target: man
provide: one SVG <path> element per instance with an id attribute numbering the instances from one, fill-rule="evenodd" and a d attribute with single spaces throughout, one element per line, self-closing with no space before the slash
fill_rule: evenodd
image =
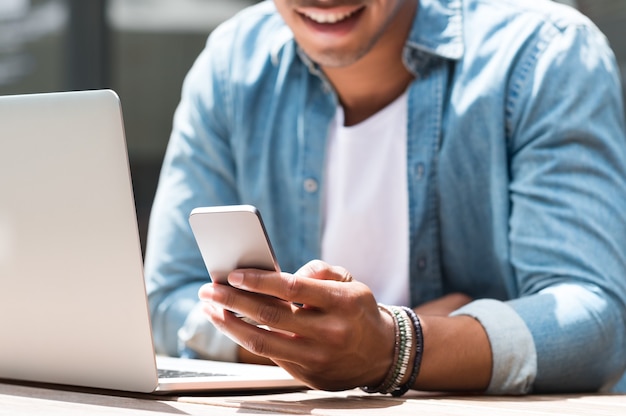
<path id="1" fill-rule="evenodd" d="M 362 389 L 402 395 L 407 389 L 484 391 L 490 394 L 594 390 L 612 387 L 626 367 L 626 145 L 619 81 L 613 57 L 601 33 L 573 9 L 541 0 L 277 0 L 253 6 L 215 31 L 186 79 L 151 218 L 146 263 L 147 282 L 157 349 L 162 353 L 205 358 L 248 361 L 271 360 L 317 389 Z M 186 219 L 194 206 L 252 204 L 260 209 L 284 274 L 252 270 L 234 271 L 229 277 L 230 285 L 211 285 Z M 234 316 L 237 312 L 275 330 L 266 331 Z"/>

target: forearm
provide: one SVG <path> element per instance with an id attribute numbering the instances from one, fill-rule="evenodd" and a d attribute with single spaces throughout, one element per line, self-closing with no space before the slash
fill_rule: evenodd
<path id="1" fill-rule="evenodd" d="M 596 287 L 577 284 L 563 284 L 552 286 L 535 295 L 529 295 L 507 302 L 485 299 L 473 302 L 453 313 L 475 318 L 485 330 L 491 346 L 492 360 L 491 380 L 486 392 L 490 394 L 524 394 L 532 392 L 554 392 L 595 391 L 616 380 L 626 364 L 623 354 L 625 324 L 622 309 L 615 301 Z"/>
<path id="2" fill-rule="evenodd" d="M 464 316 L 449 317 L 439 316 L 420 315 L 424 342 L 424 350 L 419 375 L 413 388 L 421 390 L 454 391 L 484 391 L 489 384 L 492 370 L 492 355 L 489 340 L 481 324 L 472 317 Z"/>

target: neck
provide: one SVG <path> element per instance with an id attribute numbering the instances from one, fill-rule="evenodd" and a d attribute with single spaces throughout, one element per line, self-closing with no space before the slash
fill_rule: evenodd
<path id="1" fill-rule="evenodd" d="M 402 53 L 411 28 L 416 9 L 416 2 L 406 2 L 406 6 L 401 10 L 386 32 L 378 41 L 371 51 L 358 61 L 348 66 L 340 67 L 321 67 L 326 76 L 334 87 L 344 110 L 346 126 L 358 124 L 379 111 L 399 97 L 406 89 L 414 77 L 404 65 L 402 59 Z"/>

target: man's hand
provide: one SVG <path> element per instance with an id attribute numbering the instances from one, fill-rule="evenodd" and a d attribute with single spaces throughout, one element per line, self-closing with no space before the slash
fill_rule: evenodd
<path id="1" fill-rule="evenodd" d="M 329 390 L 341 390 L 367 385 L 378 385 L 384 378 L 392 363 L 394 336 L 394 324 L 390 316 L 380 310 L 372 293 L 364 284 L 350 280 L 348 272 L 344 268 L 330 266 L 320 261 L 313 261 L 294 274 L 272 272 L 249 269 L 235 271 L 228 276 L 231 286 L 208 283 L 200 289 L 199 296 L 205 302 L 205 311 L 209 319 L 221 330 L 247 350 L 261 357 L 267 357 L 313 388 Z M 272 329 L 268 330 L 247 323 L 236 317 L 235 312 Z"/>
<path id="2" fill-rule="evenodd" d="M 371 291 L 364 284 L 350 280 L 349 273 L 343 268 L 330 266 L 320 261 L 313 261 L 294 274 L 271 272 L 249 269 L 235 271 L 228 276 L 230 285 L 207 284 L 200 289 L 199 296 L 205 303 L 204 309 L 209 319 L 221 330 L 252 354 L 271 360 L 311 387 L 326 390 L 338 390 L 364 386 L 376 386 L 381 383 L 392 365 L 395 333 L 393 319 L 379 308 Z M 479 322 L 468 316 L 447 317 L 449 313 L 471 300 L 467 296 L 450 295 L 418 307 L 424 339 L 424 348 L 420 373 L 413 388 L 429 390 L 483 391 L 490 381 L 492 364 L 491 349 L 487 335 Z M 235 312 L 272 329 L 267 330 L 248 323 L 237 317 Z"/>

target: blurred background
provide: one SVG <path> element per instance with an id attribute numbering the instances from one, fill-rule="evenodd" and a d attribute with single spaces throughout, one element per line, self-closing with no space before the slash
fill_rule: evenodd
<path id="1" fill-rule="evenodd" d="M 258 0 L 0 0 L 0 95 L 100 88 L 113 88 L 119 95 L 122 102 L 141 238 L 144 247 L 149 214 L 162 159 L 169 136 L 173 114 L 179 99 L 183 78 L 203 46 L 209 33 L 221 22 Z M 618 58 L 623 82 L 626 86 L 626 0 L 561 0 L 588 15 L 607 36 Z"/>
<path id="2" fill-rule="evenodd" d="M 217 25 L 243 8 L 257 2 L 253 0 L 0 0 L 0 95 L 102 88 L 112 88 L 121 97 L 141 239 L 144 249 L 149 214 L 165 149 L 170 133 L 173 114 L 179 100 L 183 78 L 204 45 L 208 35 Z"/>

